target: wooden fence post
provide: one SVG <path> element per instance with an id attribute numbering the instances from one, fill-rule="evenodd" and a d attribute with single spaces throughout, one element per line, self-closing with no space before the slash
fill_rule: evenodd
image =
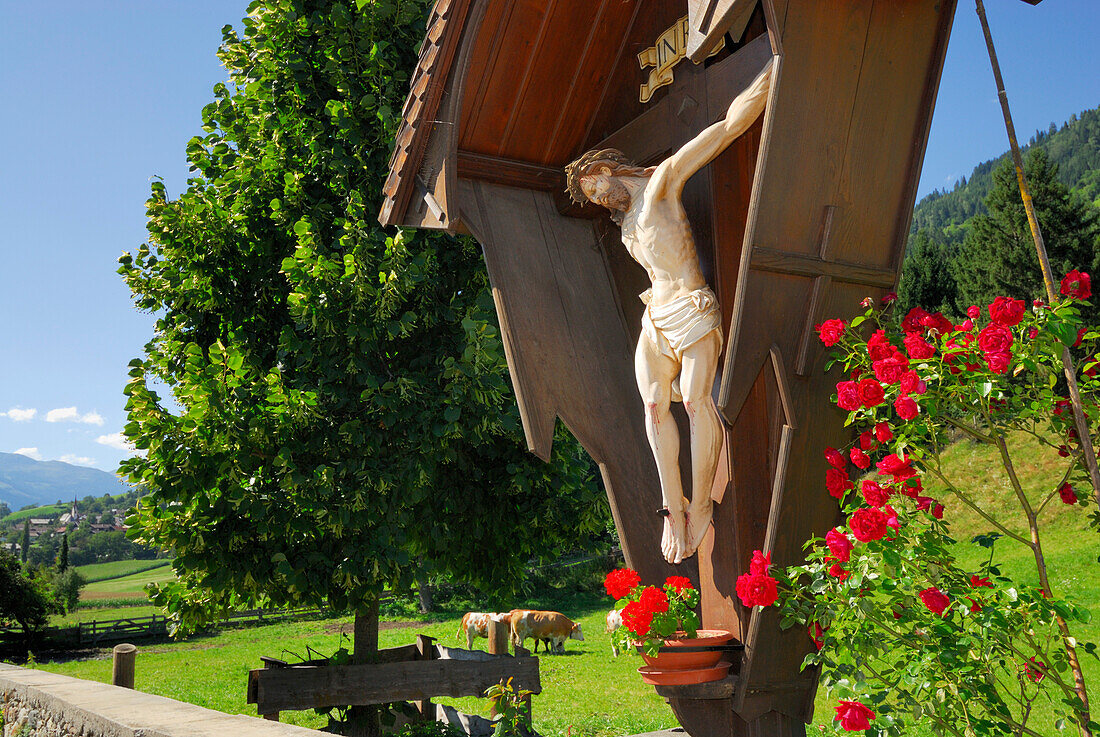
<path id="1" fill-rule="evenodd" d="M 418 634 L 416 643 L 417 649 L 417 660 L 434 660 L 436 654 L 434 643 L 435 638 Z M 422 721 L 436 721 L 435 708 L 431 699 L 413 700 L 414 707 L 418 710 Z"/>
<path id="2" fill-rule="evenodd" d="M 488 653 L 495 655 L 508 655 L 508 647 L 510 636 L 510 626 L 507 620 L 498 619 L 498 615 L 491 615 L 488 625 Z"/>
<path id="3" fill-rule="evenodd" d="M 132 644 L 120 644 L 113 647 L 112 685 L 133 689 L 135 677 L 135 665 L 137 648 Z"/>

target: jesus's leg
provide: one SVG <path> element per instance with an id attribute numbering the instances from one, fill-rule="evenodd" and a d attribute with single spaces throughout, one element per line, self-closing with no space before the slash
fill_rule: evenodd
<path id="1" fill-rule="evenodd" d="M 712 517 L 712 486 L 721 450 L 723 427 L 712 398 L 713 386 L 721 344 L 718 331 L 714 331 L 684 351 L 680 377 L 680 385 L 685 409 L 689 417 L 692 470 L 691 504 L 688 509 L 688 526 L 689 546 L 687 555 L 692 555 L 701 543 L 710 525 Z"/>
<path id="2" fill-rule="evenodd" d="M 663 502 L 669 513 L 665 516 L 661 547 L 663 556 L 669 563 L 678 563 L 689 554 L 686 524 L 686 506 L 680 478 L 679 461 L 679 434 L 674 420 L 670 412 L 671 384 L 679 369 L 675 360 L 661 353 L 643 331 L 634 358 L 639 391 L 644 404 L 646 433 L 657 467 Z"/>

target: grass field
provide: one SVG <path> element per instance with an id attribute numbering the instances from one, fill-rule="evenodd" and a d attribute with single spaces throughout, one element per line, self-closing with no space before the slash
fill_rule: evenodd
<path id="1" fill-rule="evenodd" d="M 603 631 L 603 618 L 610 601 L 597 595 L 576 595 L 563 599 L 529 602 L 525 605 L 560 610 L 581 622 L 587 638 L 585 642 L 568 641 L 565 656 L 540 656 L 543 693 L 534 699 L 534 727 L 547 737 L 608 737 L 632 734 L 673 726 L 676 722 L 668 706 L 633 672 L 642 663 L 634 656 L 611 657 L 608 637 Z M 233 629 L 183 642 L 141 647 L 137 667 L 137 688 L 230 713 L 255 714 L 244 701 L 247 671 L 260 666 L 260 656 L 274 656 L 291 661 L 308 658 L 310 650 L 327 655 L 348 644 L 349 619 L 325 619 Z M 1100 535 L 1087 527 L 1083 510 L 1065 506 L 1056 498 L 1043 512 L 1045 550 L 1055 593 L 1092 607 L 1098 618 L 1090 625 L 1074 625 L 1074 633 L 1080 641 L 1100 642 Z M 991 450 L 961 442 L 947 451 L 947 464 L 982 498 L 1004 498 L 1005 479 Z M 930 482 L 925 488 L 944 503 L 958 543 L 957 552 L 962 563 L 976 568 L 989 554 L 968 541 L 973 535 L 989 531 L 989 525 Z M 379 637 L 382 648 L 412 643 L 419 632 L 437 638 L 442 644 L 465 646 L 456 633 L 460 611 L 438 612 L 436 621 L 385 623 Z M 1020 450 L 1018 472 L 1031 498 L 1040 500 L 1058 462 L 1053 453 L 1038 453 L 1021 447 L 1017 437 L 1012 446 Z M 1034 566 L 1029 550 L 1003 539 L 997 543 L 993 556 L 1006 574 L 1034 583 Z M 110 679 L 109 649 L 93 659 L 40 664 L 46 670 L 104 682 Z M 167 567 L 105 582 L 116 596 L 125 591 L 138 592 L 150 576 L 171 576 Z M 1090 657 L 1083 660 L 1095 717 L 1100 711 L 1100 663 Z M 79 616 L 100 619 L 151 614 L 151 607 L 137 610 L 79 610 Z M 994 505 L 991 511 L 1002 522 L 1023 532 L 1023 520 L 1013 505 Z M 283 721 L 314 727 L 322 726 L 325 719 L 308 712 L 283 712 Z M 815 724 L 831 724 L 834 704 L 825 694 L 818 694 Z M 486 713 L 483 699 L 439 700 L 471 713 Z M 1056 734 L 1049 713 L 1039 712 L 1031 725 L 1042 734 Z M 907 737 L 930 737 L 931 732 L 919 729 Z"/>
<path id="2" fill-rule="evenodd" d="M 156 559 L 152 560 L 126 560 L 92 564 L 76 567 L 76 571 L 89 583 L 120 578 L 170 565 L 170 561 L 165 559 Z"/>
<path id="3" fill-rule="evenodd" d="M 0 525 L 20 523 L 29 518 L 43 518 L 55 516 L 64 513 L 70 509 L 70 505 L 66 504 L 57 504 L 17 511 L 10 514 L 0 519 Z"/>
<path id="4" fill-rule="evenodd" d="M 162 583 L 174 579 L 174 574 L 170 565 L 163 565 L 157 567 L 118 577 L 102 580 L 86 585 L 81 591 L 81 602 L 99 599 L 122 599 L 131 598 L 145 600 L 146 596 L 144 586 L 149 583 Z"/>

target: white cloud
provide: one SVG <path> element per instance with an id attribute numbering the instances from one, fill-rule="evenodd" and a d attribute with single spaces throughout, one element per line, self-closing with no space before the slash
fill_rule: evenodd
<path id="1" fill-rule="evenodd" d="M 47 422 L 55 423 L 58 422 L 75 422 L 87 424 L 92 424 L 100 426 L 104 425 L 104 418 L 94 411 L 81 415 L 75 407 L 57 408 L 48 411 L 45 418 Z"/>
<path id="2" fill-rule="evenodd" d="M 42 456 L 37 447 L 23 447 L 25 448 L 20 448 L 14 451 L 15 454 L 19 454 L 37 460 L 42 460 Z"/>
<path id="3" fill-rule="evenodd" d="M 74 465 L 83 466 L 95 466 L 95 460 L 89 457 L 83 456 L 79 456 L 72 454 L 67 454 L 60 457 L 60 461 Z"/>
<path id="4" fill-rule="evenodd" d="M 125 439 L 121 431 L 116 433 L 101 435 L 96 438 L 97 443 L 113 448 L 126 451 L 132 452 L 136 449 Z"/>
<path id="5" fill-rule="evenodd" d="M 0 412 L 0 416 L 6 416 L 13 421 L 18 422 L 28 421 L 36 415 L 37 411 L 36 409 L 11 408 L 8 412 Z"/>

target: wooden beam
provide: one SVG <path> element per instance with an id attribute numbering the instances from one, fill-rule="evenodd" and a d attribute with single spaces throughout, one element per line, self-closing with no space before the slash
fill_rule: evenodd
<path id="1" fill-rule="evenodd" d="M 895 280 L 894 270 L 836 261 L 829 261 L 813 256 L 792 253 L 754 245 L 751 255 L 750 269 L 811 277 L 827 276 L 837 281 L 884 288 L 892 287 Z"/>
<path id="2" fill-rule="evenodd" d="M 285 710 L 299 710 L 349 705 L 359 706 L 410 700 L 423 700 L 439 697 L 481 696 L 487 688 L 509 677 L 514 678 L 514 688 L 542 692 L 537 658 L 501 658 L 485 662 L 450 660 L 434 660 L 319 667 L 297 667 L 252 670 L 249 674 L 249 703 L 255 703 L 259 713 L 264 714 Z"/>
<path id="3" fill-rule="evenodd" d="M 457 175 L 462 178 L 488 182 L 530 190 L 557 192 L 565 190 L 565 178 L 563 169 L 548 167 L 529 162 L 503 158 L 460 150 L 457 154 Z"/>

